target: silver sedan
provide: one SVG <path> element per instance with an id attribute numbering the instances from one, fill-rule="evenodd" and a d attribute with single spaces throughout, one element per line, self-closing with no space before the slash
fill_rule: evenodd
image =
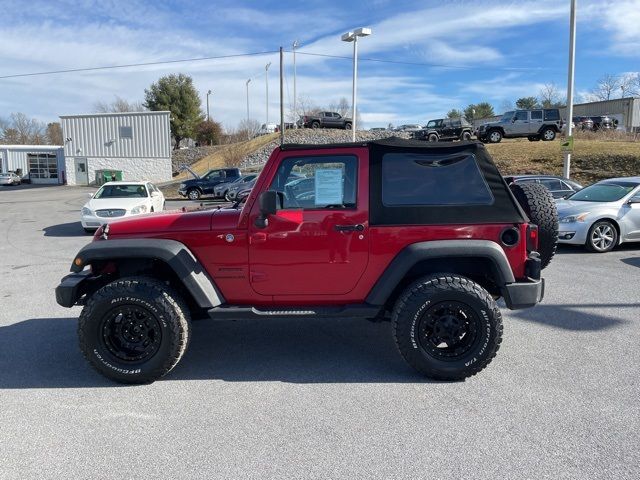
<path id="1" fill-rule="evenodd" d="M 583 245 L 592 252 L 603 253 L 611 250 L 621 243 L 640 241 L 640 177 L 627 177 L 606 180 L 596 183 L 577 192 L 565 200 L 558 201 L 559 229 L 558 239 L 559 243 Z"/>

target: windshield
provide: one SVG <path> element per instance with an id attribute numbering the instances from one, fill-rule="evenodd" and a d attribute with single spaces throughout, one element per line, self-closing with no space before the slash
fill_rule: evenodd
<path id="1" fill-rule="evenodd" d="M 631 192 L 638 185 L 630 184 L 617 184 L 608 183 L 604 184 L 594 184 L 579 191 L 568 198 L 573 201 L 604 202 L 609 202 L 618 201 Z"/>
<path id="2" fill-rule="evenodd" d="M 435 120 L 431 120 L 433 121 L 429 121 L 427 125 L 427 128 L 431 128 L 436 127 L 439 123 L 439 121 Z"/>
<path id="3" fill-rule="evenodd" d="M 145 198 L 148 196 L 147 191 L 144 185 L 105 185 L 95 194 L 94 199 L 117 198 Z"/>
<path id="4" fill-rule="evenodd" d="M 501 123 L 509 122 L 512 118 L 514 114 L 513 110 L 508 112 L 504 113 L 500 120 Z"/>

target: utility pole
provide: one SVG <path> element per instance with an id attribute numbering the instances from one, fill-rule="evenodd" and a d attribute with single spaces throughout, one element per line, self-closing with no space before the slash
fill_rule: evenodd
<path id="1" fill-rule="evenodd" d="M 293 116 L 294 128 L 297 128 L 297 122 L 298 118 L 297 111 L 297 102 L 296 79 L 296 48 L 298 48 L 299 44 L 297 40 L 295 40 L 292 45 L 293 55 L 293 72 L 294 76 L 293 83 L 293 94 L 294 98 L 293 105 Z"/>
<path id="2" fill-rule="evenodd" d="M 284 102 L 283 75 L 284 71 L 283 52 L 283 47 L 281 46 L 279 51 L 280 55 L 280 140 L 281 146 L 284 142 L 284 131 L 285 127 L 284 120 Z"/>
<path id="3" fill-rule="evenodd" d="M 268 70 L 271 64 L 271 62 L 270 62 L 266 64 L 265 69 L 266 91 L 266 126 L 268 126 L 269 122 L 269 96 L 268 75 Z"/>
<path id="4" fill-rule="evenodd" d="M 210 121 L 209 106 L 209 97 L 212 93 L 212 90 L 208 90 L 206 97 L 207 111 L 207 121 Z"/>
<path id="5" fill-rule="evenodd" d="M 251 79 L 247 79 L 246 84 L 246 98 L 247 118 L 247 134 L 249 139 L 250 137 L 250 128 L 249 130 L 250 124 L 250 120 L 249 99 L 249 84 L 251 81 Z"/>
<path id="6" fill-rule="evenodd" d="M 568 74 L 567 97 L 567 137 L 569 145 L 564 151 L 563 174 L 565 178 L 570 178 L 570 173 L 571 151 L 573 147 L 572 127 L 573 109 L 573 93 L 574 81 L 575 59 L 576 16 L 577 0 L 571 0 L 570 15 L 570 34 L 569 57 Z"/>

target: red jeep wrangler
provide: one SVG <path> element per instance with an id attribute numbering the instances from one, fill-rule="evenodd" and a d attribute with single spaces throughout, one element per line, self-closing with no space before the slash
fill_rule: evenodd
<path id="1" fill-rule="evenodd" d="M 557 215 L 551 194 L 541 185 L 525 184 L 509 189 L 483 146 L 479 143 L 435 144 L 393 138 L 377 142 L 323 145 L 283 145 L 274 151 L 243 206 L 189 211 L 168 211 L 116 222 L 98 229 L 93 242 L 83 248 L 72 262 L 71 272 L 56 289 L 57 302 L 63 306 L 83 305 L 78 331 L 81 351 L 92 365 L 108 378 L 127 383 L 150 383 L 171 371 L 185 352 L 190 338 L 190 319 L 203 316 L 218 319 L 284 317 L 359 317 L 382 320 L 390 314 L 398 350 L 410 365 L 431 379 L 458 380 L 475 374 L 489 364 L 501 344 L 502 320 L 496 301 L 501 296 L 509 309 L 530 307 L 542 300 L 544 288 L 541 272 L 556 251 Z"/>

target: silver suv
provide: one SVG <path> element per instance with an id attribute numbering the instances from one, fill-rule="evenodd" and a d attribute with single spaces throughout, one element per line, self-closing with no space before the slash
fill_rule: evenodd
<path id="1" fill-rule="evenodd" d="M 558 109 L 534 109 L 530 110 L 520 110 L 505 112 L 498 122 L 490 122 L 479 127 L 478 134 L 478 138 L 485 143 L 498 143 L 504 138 L 514 138 L 525 137 L 532 141 L 553 141 L 561 129 L 561 117 Z"/>

